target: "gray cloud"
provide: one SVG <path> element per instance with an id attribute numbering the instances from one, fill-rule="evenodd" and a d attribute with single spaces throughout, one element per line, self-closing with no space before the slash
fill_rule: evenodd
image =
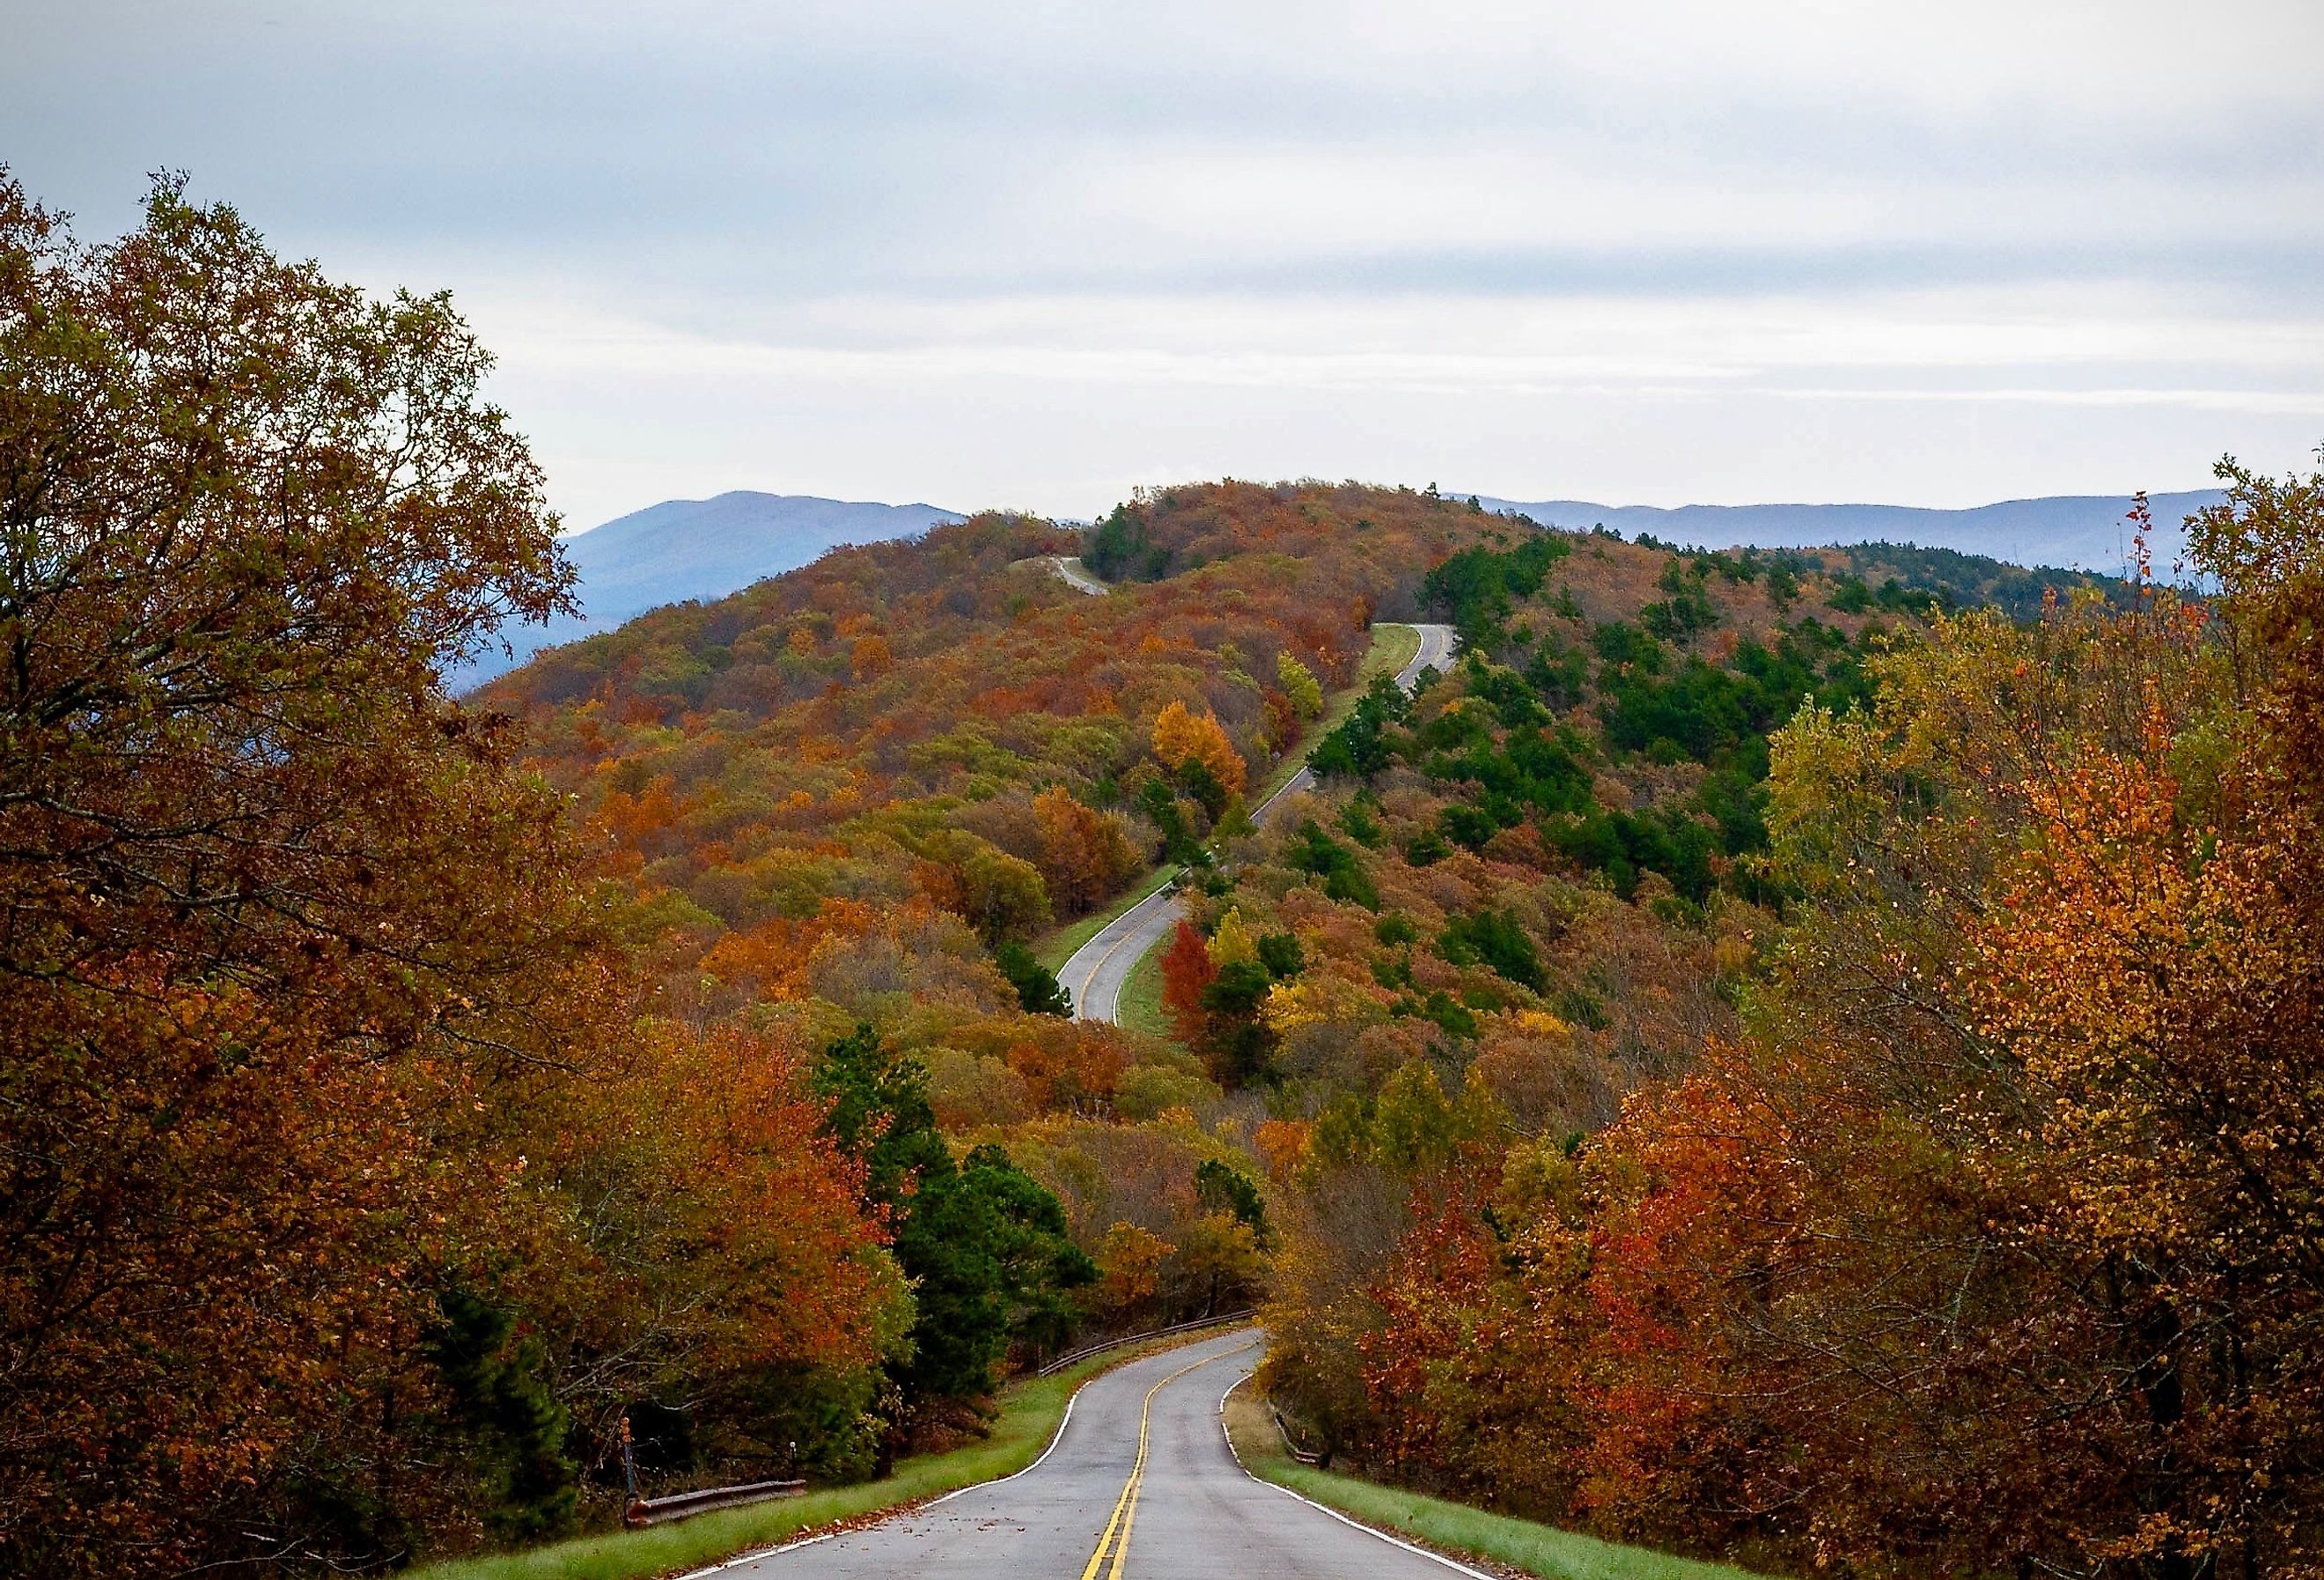
<path id="1" fill-rule="evenodd" d="M 2324 430 L 2324 99 L 2311 81 L 2324 14 L 2302 0 L 2213 5 L 1973 0 L 1941 9 L 1680 0 L 1557 13 L 1522 4 L 845 5 L 507 5 L 17 0 L 0 67 L 0 160 L 97 235 L 130 222 L 144 170 L 177 165 L 292 250 L 374 284 L 451 285 L 504 358 L 498 389 L 535 436 L 576 520 L 732 486 L 1090 511 L 1161 468 L 1434 476 L 1507 494 L 1679 500 L 1884 496 L 1918 503 L 2193 482 L 2221 448 L 2288 466 Z"/>

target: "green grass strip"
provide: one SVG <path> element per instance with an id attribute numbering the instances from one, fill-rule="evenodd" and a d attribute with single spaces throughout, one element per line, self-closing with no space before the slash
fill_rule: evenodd
<path id="1" fill-rule="evenodd" d="M 1219 1336 L 1215 1330 L 1103 1353 L 1049 1378 L 1025 1380 L 1004 1388 L 990 1437 L 955 1450 L 907 1459 L 886 1480 L 811 1491 L 798 1497 L 702 1514 L 664 1526 L 578 1538 L 525 1550 L 441 1562 L 408 1572 L 406 1580 L 650 1580 L 702 1567 L 754 1549 L 779 1545 L 815 1528 L 895 1509 L 1022 1470 L 1038 1457 L 1058 1431 L 1072 1393 L 1093 1376 L 1138 1356 L 1180 1343 Z"/>
<path id="2" fill-rule="evenodd" d="M 1275 1427 L 1247 1383 L 1230 1396 L 1225 1414 L 1231 1444 L 1248 1471 L 1368 1525 L 1391 1531 L 1448 1555 L 1498 1565 L 1551 1580 L 1758 1580 L 1748 1571 L 1624 1545 L 1299 1464 L 1286 1453 Z"/>
<path id="3" fill-rule="evenodd" d="M 1161 947 L 1157 947 L 1142 956 L 1126 977 L 1117 1001 L 1117 1021 L 1123 1027 L 1167 1040 L 1175 1039 L 1174 1027 L 1162 1003 Z"/>

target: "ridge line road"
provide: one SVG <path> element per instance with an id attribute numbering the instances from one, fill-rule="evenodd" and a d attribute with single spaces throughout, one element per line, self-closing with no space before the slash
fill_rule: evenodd
<path id="1" fill-rule="evenodd" d="M 1076 1019 L 1111 1022 L 1118 1021 L 1120 992 L 1136 965 L 1186 912 L 1173 886 L 1175 878 L 1165 882 L 1108 923 L 1071 956 L 1057 972 L 1057 980 L 1070 993 Z M 1417 653 L 1397 676 L 1397 684 L 1409 693 L 1425 668 L 1443 669 L 1456 642 L 1452 626 L 1437 624 L 1412 624 L 1422 638 Z M 1304 762 L 1298 772 L 1250 813 L 1254 825 L 1262 821 L 1286 798 L 1313 788 L 1316 781 Z"/>
<path id="2" fill-rule="evenodd" d="M 869 1526 L 831 1533 L 721 1566 L 719 1574 L 755 1580 L 890 1580 L 926 1575 L 938 1580 L 1443 1580 L 1447 1570 L 1473 1576 L 1480 1572 L 1397 1540 L 1249 1474 L 1233 1455 L 1219 1419 L 1221 1400 L 1252 1371 L 1260 1341 L 1252 1329 L 1242 1329 L 1125 1363 L 1083 1386 L 1050 1452 L 1015 1476 L 974 1486 Z"/>

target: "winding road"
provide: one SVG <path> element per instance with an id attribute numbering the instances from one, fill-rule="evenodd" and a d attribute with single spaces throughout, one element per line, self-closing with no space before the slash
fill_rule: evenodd
<path id="1" fill-rule="evenodd" d="M 1131 1362 L 1087 1383 L 1074 1399 L 1062 1431 L 1040 1461 L 1017 1475 L 961 1491 L 874 1524 L 834 1533 L 720 1566 L 722 1580 L 1443 1580 L 1448 1572 L 1474 1575 L 1480 1572 L 1372 1531 L 1244 1473 L 1227 1444 L 1219 1416 L 1223 1397 L 1255 1365 L 1260 1339 L 1255 1330 L 1242 1329 Z"/>
<path id="2" fill-rule="evenodd" d="M 1120 991 L 1134 966 L 1186 912 L 1175 890 L 1175 875 L 1111 920 L 1071 956 L 1058 971 L 1057 981 L 1069 991 L 1077 1019 L 1111 1022 L 1117 1021 Z M 1444 669 L 1456 643 L 1451 625 L 1419 623 L 1420 646 L 1414 658 L 1397 676 L 1397 684 L 1409 693 L 1424 669 Z M 1313 788 L 1316 781 L 1305 764 L 1251 813 L 1254 823 L 1263 822 L 1285 799 Z M 1079 585 L 1059 560 L 1058 572 Z"/>

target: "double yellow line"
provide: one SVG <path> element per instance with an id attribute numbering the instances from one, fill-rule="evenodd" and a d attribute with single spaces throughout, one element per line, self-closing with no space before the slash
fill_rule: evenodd
<path id="1" fill-rule="evenodd" d="M 1081 1580 L 1096 1580 L 1111 1552 L 1111 1561 L 1107 1580 L 1120 1580 L 1148 1455 L 1151 1402 L 1166 1384 L 1224 1356 L 1213 1355 L 1179 1369 L 1157 1381 L 1147 1391 L 1141 1405 L 1138 1447 L 1132 1468 L 1093 1553 L 1082 1574 Z"/>

